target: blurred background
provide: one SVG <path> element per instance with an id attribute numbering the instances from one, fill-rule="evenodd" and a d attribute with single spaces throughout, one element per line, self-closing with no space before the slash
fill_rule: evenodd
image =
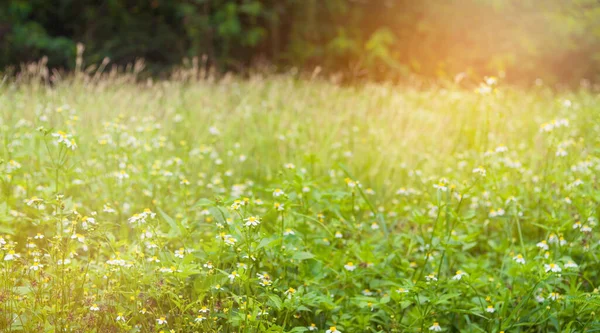
<path id="1" fill-rule="evenodd" d="M 596 81 L 600 75 L 600 1 L 596 0 L 212 0 L 2 0 L 0 6 L 0 70 L 7 72 L 18 70 L 19 64 L 35 61 L 48 56 L 48 67 L 74 69 L 77 43 L 85 45 L 84 60 L 86 64 L 99 64 L 107 57 L 111 64 L 124 65 L 143 58 L 148 72 L 159 76 L 182 64 L 184 59 L 198 58 L 200 64 L 222 72 L 229 71 L 245 72 L 262 68 L 285 70 L 292 68 L 310 71 L 317 67 L 328 73 L 337 73 L 347 79 L 402 80 L 412 76 L 436 79 L 453 79 L 457 76 L 478 77 L 486 75 L 505 75 L 505 81 L 529 85 L 539 78 L 550 84 L 578 85 L 583 80 Z"/>

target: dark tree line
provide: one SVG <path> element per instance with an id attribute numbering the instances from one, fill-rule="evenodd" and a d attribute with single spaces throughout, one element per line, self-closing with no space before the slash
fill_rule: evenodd
<path id="1" fill-rule="evenodd" d="M 257 64 L 267 63 L 283 68 L 291 66 L 310 69 L 319 66 L 330 72 L 340 72 L 351 77 L 400 79 L 411 73 L 432 77 L 450 78 L 461 72 L 483 75 L 505 72 L 509 80 L 530 82 L 539 77 L 552 82 L 575 83 L 583 78 L 597 80 L 600 66 L 600 2 L 596 0 L 350 0 L 5 0 L 0 3 L 0 69 L 48 56 L 50 66 L 69 69 L 75 66 L 76 43 L 85 44 L 85 63 L 99 63 L 108 56 L 113 64 L 127 64 L 143 57 L 152 72 L 159 73 L 181 63 L 183 58 L 201 57 L 220 70 L 243 70 Z"/>

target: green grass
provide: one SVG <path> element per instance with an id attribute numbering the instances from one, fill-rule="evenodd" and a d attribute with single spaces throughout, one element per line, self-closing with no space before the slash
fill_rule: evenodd
<path id="1" fill-rule="evenodd" d="M 5 80 L 0 89 L 0 177 L 2 188 L 0 210 L 0 330 L 12 332 L 305 332 L 314 325 L 318 332 L 425 332 L 439 328 L 447 332 L 592 332 L 600 330 L 598 235 L 600 151 L 600 97 L 587 90 L 559 93 L 540 87 L 526 92 L 499 85 L 494 93 L 482 94 L 453 87 L 418 89 L 379 84 L 343 88 L 320 80 L 299 80 L 286 76 L 263 78 L 192 81 L 175 80 L 137 85 L 125 74 L 95 78 L 81 74 L 46 85 L 34 80 Z"/>

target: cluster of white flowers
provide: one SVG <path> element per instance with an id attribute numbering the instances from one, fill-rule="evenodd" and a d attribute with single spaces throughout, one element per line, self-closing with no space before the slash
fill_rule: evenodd
<path id="1" fill-rule="evenodd" d="M 132 224 L 137 224 L 139 225 L 146 224 L 148 219 L 153 219 L 156 217 L 156 213 L 155 213 L 148 209 L 146 209 L 141 213 L 135 214 L 128 219 L 128 222 Z"/>
<path id="2" fill-rule="evenodd" d="M 56 138 L 56 140 L 57 144 L 61 144 L 65 146 L 65 147 L 69 149 L 74 150 L 77 148 L 77 145 L 71 134 L 68 134 L 64 132 L 60 131 L 56 132 L 51 135 Z"/>

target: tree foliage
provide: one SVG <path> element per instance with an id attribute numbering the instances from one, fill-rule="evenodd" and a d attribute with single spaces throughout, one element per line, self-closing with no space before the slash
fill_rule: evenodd
<path id="1" fill-rule="evenodd" d="M 477 75 L 507 73 L 509 80 L 530 82 L 539 77 L 552 82 L 574 83 L 583 78 L 596 79 L 600 63 L 600 3 L 595 0 L 530 0 L 464 0 L 458 1 L 436 0 L 141 0 L 8 0 L 0 4 L 0 68 L 48 56 L 50 66 L 68 68 L 75 67 L 75 44 L 82 43 L 86 46 L 85 59 L 87 63 L 98 63 L 108 56 L 114 64 L 126 64 L 143 57 L 154 71 L 167 69 L 187 57 L 205 57 L 209 65 L 224 70 L 239 70 L 261 63 L 308 68 L 320 66 L 331 72 L 341 72 L 350 77 L 399 78 L 411 73 L 432 77 L 452 78 L 460 71 Z"/>

